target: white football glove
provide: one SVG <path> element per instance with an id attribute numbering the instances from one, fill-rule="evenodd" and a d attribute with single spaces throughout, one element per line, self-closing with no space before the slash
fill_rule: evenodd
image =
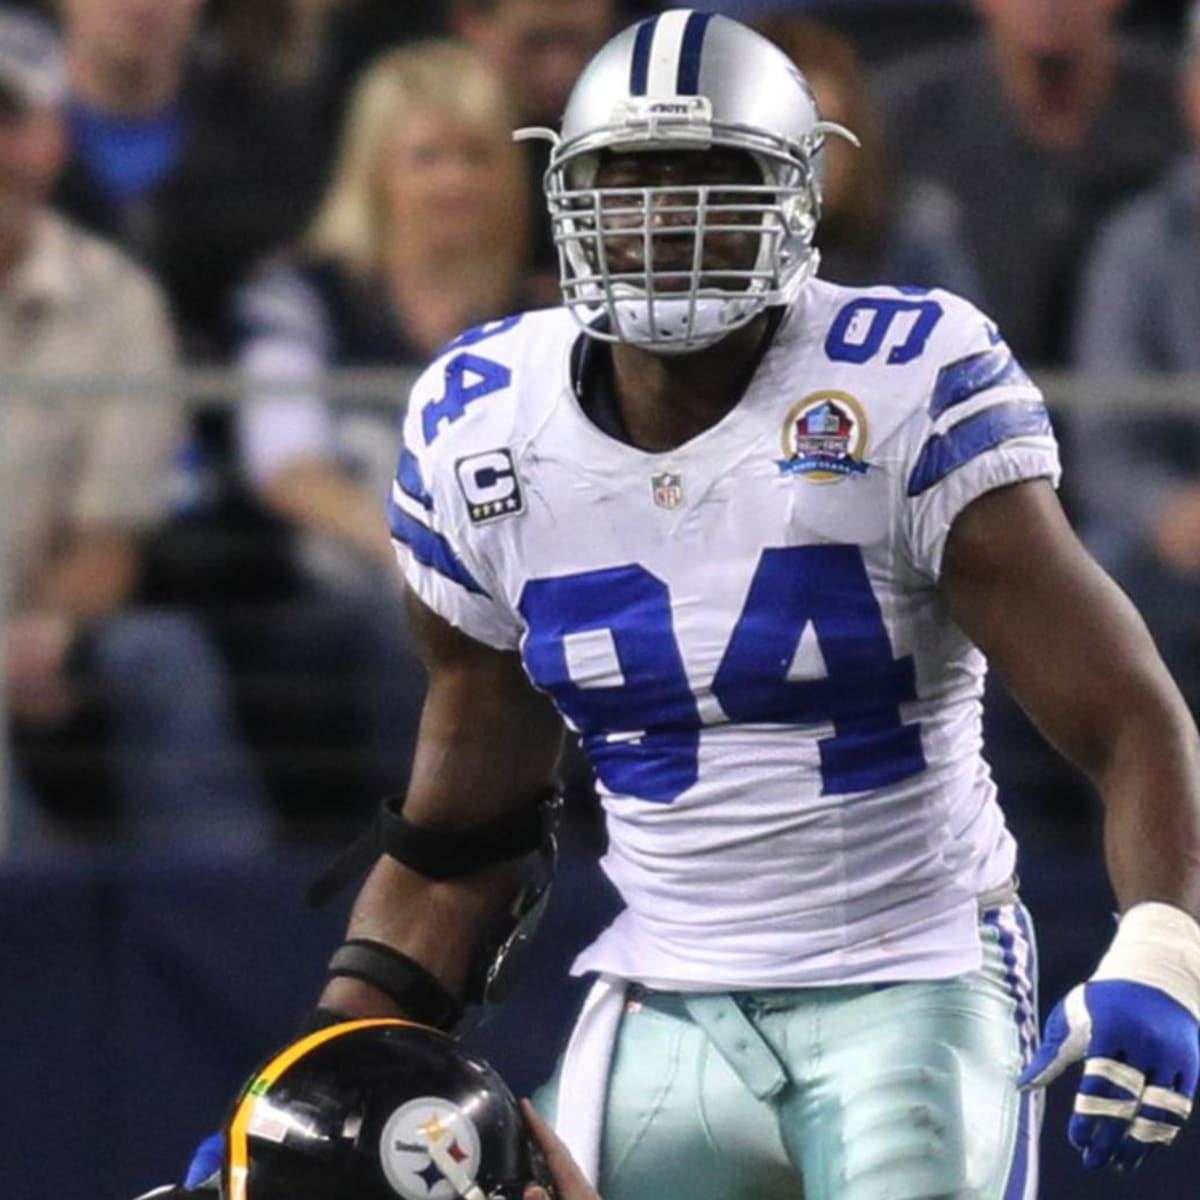
<path id="1" fill-rule="evenodd" d="M 1148 901 L 1133 907 L 1122 917 L 1115 940 L 1090 980 L 1075 987 L 1049 1014 L 1042 1045 L 1019 1080 L 1022 1087 L 1043 1087 L 1063 1072 L 1067 1066 L 1082 1059 L 1084 1067 L 1068 1129 L 1069 1140 L 1082 1154 L 1085 1167 L 1097 1169 L 1112 1164 L 1126 1171 L 1139 1165 L 1155 1146 L 1171 1144 L 1191 1110 L 1200 1062 L 1200 925 L 1180 908 Z"/>

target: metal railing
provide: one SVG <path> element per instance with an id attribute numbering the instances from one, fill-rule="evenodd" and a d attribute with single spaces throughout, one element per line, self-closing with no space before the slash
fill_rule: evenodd
<path id="1" fill-rule="evenodd" d="M 22 403 L 52 398 L 57 403 L 95 403 L 98 398 L 144 399 L 146 403 L 162 403 L 165 397 L 189 407 L 226 409 L 246 403 L 249 396 L 282 396 L 302 392 L 306 397 L 321 396 L 334 410 L 364 408 L 399 417 L 406 405 L 408 393 L 419 372 L 412 370 L 342 370 L 298 381 L 248 381 L 244 375 L 229 369 L 192 369 L 167 376 L 143 377 L 58 374 L 54 376 L 0 372 L 0 427 L 2 431 L 5 406 L 18 397 Z M 1200 422 L 1200 373 L 1174 376 L 1138 376 L 1127 378 L 1090 378 L 1062 372 L 1034 372 L 1053 410 L 1066 414 L 1120 412 L 1195 414 Z M 0 690 L 0 854 L 4 849 L 8 806 L 7 785 L 10 762 L 4 690 Z M 5 487 L 6 464 L 23 451 L 6 437 L 0 443 L 0 489 Z M 5 535 L 0 541 L 0 595 L 9 596 Z M 4 640 L 0 638 L 0 675 L 4 669 Z"/>
<path id="2" fill-rule="evenodd" d="M 164 376 L 90 375 L 0 372 L 0 407 L 13 396 L 84 402 L 99 395 L 159 400 L 165 395 L 183 398 L 188 402 L 222 407 L 243 404 L 249 395 L 319 394 L 334 407 L 367 403 L 375 406 L 386 404 L 403 410 L 410 389 L 420 373 L 417 369 L 341 369 L 303 379 L 255 379 L 251 384 L 242 373 L 226 368 L 194 368 Z M 1165 411 L 1193 411 L 1200 402 L 1200 372 L 1180 375 L 1143 374 L 1124 377 L 1092 376 L 1063 371 L 1033 371 L 1034 378 L 1054 407 L 1070 411 L 1080 406 L 1102 409 L 1132 404 Z"/>

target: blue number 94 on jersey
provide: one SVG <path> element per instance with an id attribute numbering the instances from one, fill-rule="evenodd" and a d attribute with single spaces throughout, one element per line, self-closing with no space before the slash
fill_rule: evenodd
<path id="1" fill-rule="evenodd" d="M 882 615 L 857 546 L 807 545 L 763 549 L 741 612 L 711 683 L 712 694 L 729 721 L 787 726 L 831 723 L 833 732 L 817 741 L 823 793 L 844 794 L 886 786 L 923 770 L 925 763 L 919 727 L 901 720 L 901 705 L 917 697 L 912 658 L 895 658 Z M 519 604 L 530 631 L 523 650 L 532 679 L 549 693 L 577 730 L 599 779 L 612 791 L 659 803 L 671 803 L 697 781 L 703 723 L 673 625 L 671 596 L 667 585 L 637 563 L 529 582 Z M 573 680 L 567 659 L 570 639 L 599 633 L 610 639 L 622 671 L 619 685 L 582 687 Z M 803 632 L 812 625 L 829 673 L 819 680 L 792 680 L 787 671 Z"/>

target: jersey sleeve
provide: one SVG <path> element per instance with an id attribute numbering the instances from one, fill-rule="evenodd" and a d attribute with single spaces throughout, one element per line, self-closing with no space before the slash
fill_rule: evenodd
<path id="1" fill-rule="evenodd" d="M 940 365 L 922 405 L 908 421 L 905 468 L 900 483 L 909 549 L 916 568 L 934 581 L 940 576 L 946 540 L 954 520 L 968 504 L 986 492 L 1018 482 L 1046 478 L 1057 488 L 1061 472 L 1058 447 L 1044 398 L 989 319 L 964 301 L 958 301 L 952 333 L 945 341 Z"/>
<path id="2" fill-rule="evenodd" d="M 489 565 L 480 539 L 465 518 L 464 500 L 454 477 L 455 452 L 442 441 L 427 446 L 420 415 L 441 378 L 441 364 L 435 364 L 415 384 L 404 422 L 403 442 L 388 504 L 390 529 L 403 579 L 422 602 L 454 626 L 476 640 L 503 651 L 518 648 L 522 624 L 507 604 Z"/>

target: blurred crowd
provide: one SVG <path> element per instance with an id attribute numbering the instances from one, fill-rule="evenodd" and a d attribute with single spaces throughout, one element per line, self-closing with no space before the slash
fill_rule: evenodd
<path id="1" fill-rule="evenodd" d="M 363 823 L 382 795 L 403 790 L 423 684 L 407 640 L 384 516 L 403 395 L 329 389 L 336 369 L 417 369 L 463 328 L 556 299 L 557 268 L 539 188 L 546 150 L 510 140 L 517 125 L 554 125 L 580 68 L 615 29 L 660 7 L 649 0 L 0 0 L 0 367 L 3 429 L 9 854 L 28 855 L 96 845 L 250 853 L 276 844 L 336 841 Z M 698 5 L 753 22 L 795 58 L 827 116 L 856 130 L 863 146 L 829 145 L 819 246 L 827 279 L 951 288 L 981 305 L 1031 371 L 1070 370 L 1125 391 L 1129 404 L 1075 405 L 1057 415 L 1067 461 L 1067 504 L 1085 540 L 1140 605 L 1195 709 L 1200 712 L 1200 407 L 1159 412 L 1137 402 L 1139 379 L 1200 372 L 1200 6 L 1131 0 L 733 0 Z M 989 736 L 1016 821 L 1064 843 L 1095 837 L 1091 801 L 998 690 L 989 701 Z M 229 367 L 236 395 L 195 397 L 167 384 L 182 367 Z M 581 830 L 594 834 L 582 768 L 571 766 Z"/>

